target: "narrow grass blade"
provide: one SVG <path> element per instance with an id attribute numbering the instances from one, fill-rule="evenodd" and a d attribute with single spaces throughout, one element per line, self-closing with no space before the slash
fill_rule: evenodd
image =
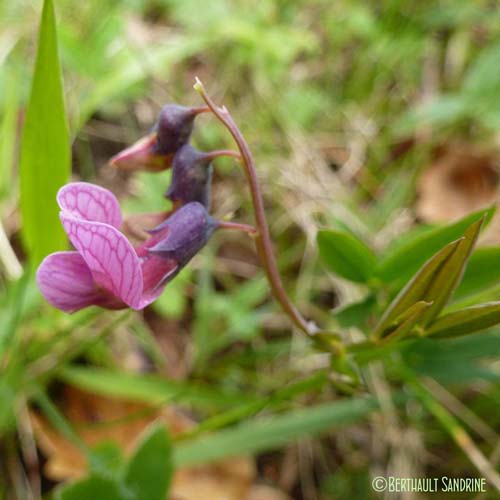
<path id="1" fill-rule="evenodd" d="M 18 327 L 22 320 L 22 313 L 25 301 L 30 278 L 30 274 L 27 269 L 22 277 L 11 285 L 12 294 L 8 306 L 8 311 L 3 328 L 0 332 L 0 360 L 4 355 L 6 350 L 11 349 L 10 357 L 11 361 L 15 361 L 16 355 L 21 345 L 21 339 L 15 335 Z"/>
<path id="2" fill-rule="evenodd" d="M 252 401 L 251 397 L 231 392 L 223 392 L 211 387 L 185 382 L 169 380 L 153 375 L 140 375 L 113 371 L 95 368 L 87 368 L 67 367 L 58 371 L 58 378 L 81 389 L 112 397 L 121 398 L 155 404 L 163 404 L 169 401 L 183 402 L 205 407 L 212 407 L 225 406 Z"/>
<path id="3" fill-rule="evenodd" d="M 45 0 L 42 15 L 35 68 L 25 120 L 20 153 L 20 200 L 23 223 L 23 241 L 34 264 L 38 263 L 49 253 L 66 247 L 66 237 L 58 217 L 59 210 L 56 203 L 56 194 L 59 188 L 69 180 L 70 172 L 70 149 L 58 52 L 55 17 L 52 0 Z"/>
<path id="4" fill-rule="evenodd" d="M 329 380 L 326 372 L 318 372 L 311 377 L 285 387 L 272 393 L 272 395 L 234 407 L 225 412 L 219 413 L 203 421 L 194 429 L 186 434 L 191 438 L 193 436 L 209 430 L 213 430 L 228 426 L 250 417 L 260 411 L 266 409 L 273 408 L 306 392 L 310 394 L 318 390 Z"/>
<path id="5" fill-rule="evenodd" d="M 81 438 L 75 430 L 72 425 L 60 411 L 47 395 L 44 388 L 37 385 L 32 389 L 33 393 L 32 396 L 34 400 L 38 405 L 44 414 L 54 427 L 60 433 L 73 444 L 81 450 L 87 456 L 91 453 L 86 443 Z"/>
<path id="6" fill-rule="evenodd" d="M 16 142 L 17 123 L 19 99 L 19 84 L 16 73 L 12 72 L 6 74 L 3 116 L 0 125 L 0 201 L 2 201 L 10 194 L 12 173 L 14 165 Z"/>
<path id="7" fill-rule="evenodd" d="M 408 385 L 417 397 L 427 409 L 438 421 L 464 453 L 480 473 L 497 491 L 500 491 L 500 475 L 497 473 L 492 465 L 477 446 L 466 431 L 449 411 L 429 393 L 428 389 L 419 382 L 411 375 Z"/>
<path id="8" fill-rule="evenodd" d="M 378 408 L 375 398 L 359 398 L 340 401 L 317 406 L 305 408 L 277 416 L 245 422 L 234 428 L 220 431 L 204 438 L 177 444 L 174 449 L 174 463 L 178 466 L 187 466 L 211 462 L 230 456 L 256 453 L 277 448 L 300 438 L 322 434 L 343 425 L 347 425 L 360 421 Z"/>

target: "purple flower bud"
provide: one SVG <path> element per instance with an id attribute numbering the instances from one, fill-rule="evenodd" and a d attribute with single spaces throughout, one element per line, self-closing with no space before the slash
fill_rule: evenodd
<path id="1" fill-rule="evenodd" d="M 198 202 L 208 209 L 210 204 L 210 191 L 213 168 L 211 165 L 212 156 L 197 150 L 187 143 L 175 154 L 172 164 L 172 177 L 170 186 L 165 195 L 169 199 L 175 204 L 181 205 L 192 202 Z"/>
<path id="2" fill-rule="evenodd" d="M 218 225 L 217 221 L 210 216 L 204 206 L 197 202 L 191 202 L 181 207 L 166 220 L 151 232 L 153 237 L 160 232 L 166 235 L 153 246 L 149 246 L 149 252 L 153 254 L 167 259 L 171 259 L 178 263 L 179 267 L 186 265 L 192 258 L 197 253 L 203 248 Z"/>
<path id="3" fill-rule="evenodd" d="M 157 152 L 161 154 L 175 154 L 179 148 L 188 142 L 192 132 L 196 115 L 200 113 L 200 108 L 191 108 L 173 104 L 168 104 L 161 109 L 155 128 L 157 135 Z"/>
<path id="4" fill-rule="evenodd" d="M 142 169 L 150 171 L 158 171 L 170 168 L 173 157 L 179 148 L 188 142 L 193 129 L 195 116 L 208 110 L 204 107 L 186 107 L 174 104 L 168 104 L 163 107 L 151 133 L 111 158 L 110 162 L 113 166 L 125 170 L 131 170 Z"/>

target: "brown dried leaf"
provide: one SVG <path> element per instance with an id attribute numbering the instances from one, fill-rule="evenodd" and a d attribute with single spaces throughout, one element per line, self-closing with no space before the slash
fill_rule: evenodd
<path id="1" fill-rule="evenodd" d="M 417 189 L 419 196 L 416 206 L 417 215 L 427 222 L 440 222 L 460 218 L 471 212 L 490 206 L 498 197 L 499 178 L 493 158 L 487 155 L 476 152 L 469 148 L 463 147 L 449 147 L 442 152 L 435 162 L 423 173 L 418 182 Z"/>
<path id="2" fill-rule="evenodd" d="M 176 472 L 173 479 L 171 495 L 173 500 L 193 500 L 197 499 L 212 500 L 240 500 L 246 498 L 256 473 L 254 461 L 245 457 L 237 457 L 217 463 L 205 466 L 182 469 Z"/>
<path id="3" fill-rule="evenodd" d="M 173 436 L 184 433 L 194 427 L 194 422 L 173 407 L 158 409 L 149 407 L 143 404 L 119 400 L 88 393 L 66 385 L 60 403 L 61 409 L 84 442 L 92 447 L 103 441 L 112 441 L 119 445 L 126 455 L 130 455 L 136 446 L 138 439 L 144 428 L 154 421 L 163 421 Z M 283 500 L 288 499 L 277 490 L 261 485 L 252 485 L 257 473 L 254 459 L 250 457 L 235 457 L 230 459 L 203 466 L 180 469 L 174 475 L 170 495 L 171 500 Z M 33 411 L 30 415 L 37 443 L 47 460 L 44 470 L 45 475 L 50 479 L 57 481 L 72 480 L 82 477 L 87 471 L 86 459 L 80 450 L 52 427 L 45 418 Z"/>
<path id="4" fill-rule="evenodd" d="M 254 484 L 251 488 L 244 500 L 290 500 L 290 497 L 280 490 L 270 486 L 266 485 L 258 484 Z"/>

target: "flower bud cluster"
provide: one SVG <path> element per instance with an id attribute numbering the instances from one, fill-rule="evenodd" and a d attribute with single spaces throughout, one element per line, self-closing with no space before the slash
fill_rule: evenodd
<path id="1" fill-rule="evenodd" d="M 141 309 L 157 299 L 166 284 L 205 246 L 215 229 L 219 227 L 242 229 L 242 225 L 218 222 L 209 215 L 212 171 L 211 161 L 220 155 L 237 156 L 231 151 L 200 152 L 189 144 L 195 117 L 208 108 L 190 108 L 171 104 L 162 108 L 158 119 L 150 134 L 112 158 L 110 163 L 119 169 L 157 171 L 172 167 L 171 183 L 165 195 L 173 204 L 173 208 L 159 225 L 149 232 L 149 237 L 135 249 L 121 231 L 122 217 L 119 203 L 111 192 L 98 186 L 82 182 L 72 183 L 62 187 L 58 194 L 57 201 L 61 209 L 60 218 L 75 251 L 53 253 L 45 258 L 37 272 L 38 286 L 49 303 L 66 312 L 72 312 L 91 305 L 114 309 L 125 307 Z"/>

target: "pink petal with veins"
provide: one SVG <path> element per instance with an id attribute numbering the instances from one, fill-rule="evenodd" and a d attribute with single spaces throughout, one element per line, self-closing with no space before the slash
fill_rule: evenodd
<path id="1" fill-rule="evenodd" d="M 118 201 L 114 195 L 108 190 L 99 186 L 83 182 L 76 182 L 65 185 L 61 188 L 57 195 L 57 201 L 62 211 L 67 213 L 73 217 L 90 221 L 105 223 L 120 229 L 122 222 L 122 217 L 120 207 Z"/>
<path id="2" fill-rule="evenodd" d="M 141 309 L 147 306 L 156 300 L 162 293 L 167 283 L 176 276 L 179 270 L 177 263 L 172 260 L 168 260 L 154 256 L 148 256 L 141 260 L 142 268 L 144 279 L 144 289 L 139 308 Z"/>
<path id="3" fill-rule="evenodd" d="M 89 269 L 82 257 L 76 252 L 59 252 L 51 254 L 44 259 L 38 269 L 36 275 L 36 279 L 39 287 L 43 295 L 48 302 L 54 306 L 66 312 L 71 313 L 88 306 L 101 302 L 101 293 L 97 288 Z"/>
<path id="4" fill-rule="evenodd" d="M 134 249 L 126 237 L 113 226 L 99 222 L 93 222 L 79 219 L 71 216 L 65 212 L 60 212 L 60 218 L 72 244 L 85 261 L 97 285 L 103 288 L 132 308 L 141 309 L 141 299 L 143 288 L 143 275 L 139 259 Z"/>
<path id="5" fill-rule="evenodd" d="M 153 255 L 147 250 L 166 237 L 170 229 L 167 228 L 154 234 L 150 238 L 136 249 L 137 254 L 140 260 L 143 274 L 143 294 L 141 302 L 141 308 L 145 307 L 151 303 L 159 297 L 163 291 L 165 286 L 177 273 L 179 269 L 177 262 L 172 259 L 167 259 Z"/>

